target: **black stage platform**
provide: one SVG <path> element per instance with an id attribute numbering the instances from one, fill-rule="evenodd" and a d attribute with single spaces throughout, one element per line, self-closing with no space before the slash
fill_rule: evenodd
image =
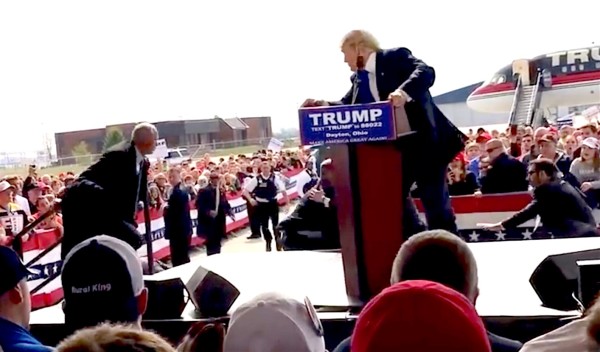
<path id="1" fill-rule="evenodd" d="M 241 294 L 232 309 L 260 292 L 275 290 L 291 294 L 301 299 L 307 295 L 320 311 L 320 316 L 329 335 L 328 347 L 334 346 L 340 338 L 348 335 L 352 328 L 357 306 L 357 302 L 350 302 L 345 292 L 341 254 L 336 252 L 304 252 L 235 253 L 204 257 L 194 262 L 156 274 L 147 278 L 160 279 L 179 277 L 185 282 L 190 278 L 196 268 L 201 265 L 228 279 L 240 290 Z M 539 299 L 529 283 L 529 277 L 539 263 L 548 255 L 600 248 L 600 238 L 579 238 L 575 239 L 559 239 L 474 243 L 469 244 L 473 251 L 479 267 L 479 278 L 480 296 L 477 302 L 477 309 L 492 331 L 523 340 L 527 340 L 564 323 L 565 319 L 575 316 L 578 312 L 564 312 L 542 307 Z M 52 345 L 60 335 L 60 326 L 64 320 L 60 305 L 33 312 L 31 316 L 32 331 L 38 336 Z M 166 322 L 146 322 L 148 326 L 175 340 L 196 319 L 190 303 L 181 320 Z"/>

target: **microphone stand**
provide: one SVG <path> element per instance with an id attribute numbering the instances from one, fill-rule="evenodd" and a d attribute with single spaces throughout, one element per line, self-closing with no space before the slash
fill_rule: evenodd
<path id="1" fill-rule="evenodd" d="M 364 60 L 363 56 L 359 55 L 358 57 L 357 55 L 357 71 L 354 76 L 353 83 L 353 91 L 351 103 L 352 105 L 356 104 L 356 100 L 358 96 L 358 93 L 360 81 L 358 73 L 359 70 L 363 70 L 365 66 Z"/>
<path id="2" fill-rule="evenodd" d="M 148 275 L 153 275 L 154 271 L 153 241 L 152 240 L 151 229 L 151 225 L 149 205 L 149 195 L 147 191 L 146 191 L 144 196 L 143 207 L 145 230 L 144 236 L 146 243 L 147 249 L 148 271 Z M 143 177 L 143 182 L 147 182 L 147 177 Z M 144 172 L 148 172 L 146 166 Z"/>
<path id="3" fill-rule="evenodd" d="M 60 202 L 57 198 L 53 207 L 33 221 L 25 226 L 21 231 L 14 236 L 13 243 L 13 249 L 23 260 L 23 244 L 22 237 L 31 231 L 39 224 L 52 215 L 58 212 L 60 208 Z M 44 255 L 49 251 L 45 250 L 29 262 L 31 263 L 38 259 Z M 56 242 L 60 244 L 60 240 Z"/>

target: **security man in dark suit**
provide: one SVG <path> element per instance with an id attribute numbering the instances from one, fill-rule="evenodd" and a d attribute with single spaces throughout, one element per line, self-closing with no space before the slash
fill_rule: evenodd
<path id="1" fill-rule="evenodd" d="M 198 214 L 197 235 L 207 239 L 205 244 L 208 256 L 221 253 L 221 240 L 226 237 L 226 217 L 228 216 L 235 222 L 235 218 L 231 207 L 226 197 L 226 192 L 220 183 L 220 176 L 218 172 L 214 171 L 210 173 L 209 184 L 206 188 L 201 189 L 196 200 L 196 206 Z"/>
<path id="2" fill-rule="evenodd" d="M 191 244 L 192 226 L 192 222 L 190 214 L 190 202 L 191 196 L 187 188 L 181 183 L 181 169 L 178 167 L 172 167 L 168 172 L 168 178 L 172 188 L 172 192 L 168 199 L 166 208 L 164 210 L 164 218 L 165 230 L 164 237 L 169 240 L 171 259 L 173 267 L 181 265 L 190 262 L 189 249 Z"/>
<path id="3" fill-rule="evenodd" d="M 499 223 L 485 226 L 485 230 L 498 231 L 514 228 L 527 221 L 539 216 L 544 230 L 556 237 L 591 237 L 599 235 L 596 222 L 591 209 L 587 204 L 582 193 L 566 181 L 561 180 L 558 170 L 553 160 L 548 159 L 537 159 L 530 162 L 528 173 L 530 182 L 535 188 L 533 195 L 534 199 L 523 209 L 509 218 Z"/>
<path id="4" fill-rule="evenodd" d="M 340 249 L 340 240 L 337 216 L 337 208 L 335 204 L 335 191 L 331 181 L 335 175 L 333 165 L 331 159 L 327 159 L 323 163 L 321 167 L 322 174 L 320 179 L 307 190 L 294 211 L 288 218 L 281 222 L 280 227 L 283 233 L 282 238 L 283 247 L 286 251 L 295 250 L 319 250 Z"/>
<path id="5" fill-rule="evenodd" d="M 64 259 L 69 251 L 77 244 L 89 238 L 103 234 L 116 237 L 128 243 L 135 249 L 140 248 L 143 242 L 142 237 L 138 231 L 135 219 L 139 201 L 147 202 L 147 177 L 149 164 L 144 155 L 153 154 L 158 133 L 156 127 L 148 123 L 142 123 L 134 127 L 130 143 L 123 143 L 112 148 L 78 177 L 71 186 L 67 188 L 62 198 L 62 207 L 64 231 L 61 256 Z"/>
<path id="6" fill-rule="evenodd" d="M 404 208 L 404 234 L 408 236 L 425 230 L 425 226 L 420 220 L 413 201 L 409 195 L 410 188 L 416 182 L 425 211 L 428 227 L 432 229 L 444 229 L 453 233 L 457 233 L 454 213 L 451 207 L 446 176 L 447 166 L 464 147 L 467 137 L 455 127 L 434 103 L 429 91 L 435 80 L 434 69 L 412 55 L 411 51 L 405 48 L 381 49 L 374 35 L 362 30 L 353 30 L 344 37 L 341 47 L 346 62 L 354 73 L 351 78 L 352 87 L 340 101 L 328 102 L 321 100 L 307 99 L 302 106 L 315 106 L 363 104 L 389 100 L 397 107 L 404 107 L 412 130 L 417 132 L 398 141 L 398 147 L 405 151 L 402 158 L 403 174 L 402 180 L 404 192 L 407 196 Z"/>
<path id="7" fill-rule="evenodd" d="M 490 162 L 489 167 L 483 168 L 480 172 L 481 193 L 486 194 L 495 194 L 528 191 L 527 172 L 527 167 L 517 159 L 507 154 L 502 141 L 495 139 L 491 139 L 486 144 L 486 151 Z"/>
<path id="8" fill-rule="evenodd" d="M 266 251 L 271 251 L 273 237 L 269 229 L 269 220 L 271 220 L 273 229 L 275 234 L 276 246 L 278 252 L 282 250 L 279 232 L 277 228 L 279 224 L 279 205 L 277 199 L 279 193 L 283 194 L 285 205 L 289 203 L 285 185 L 272 172 L 272 168 L 268 161 L 261 162 L 261 172 L 247 183 L 243 192 L 243 197 L 256 207 L 256 214 L 260 222 L 261 228 L 266 244 Z"/>

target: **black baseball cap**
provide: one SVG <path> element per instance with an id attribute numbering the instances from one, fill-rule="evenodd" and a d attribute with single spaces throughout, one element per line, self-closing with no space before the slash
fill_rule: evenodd
<path id="1" fill-rule="evenodd" d="M 0 246 L 0 296 L 17 286 L 20 281 L 32 274 L 26 267 L 16 252 L 10 248 L 5 246 Z"/>
<path id="2" fill-rule="evenodd" d="M 75 246 L 66 257 L 63 265 L 61 277 L 65 300 L 63 308 L 65 315 L 65 322 L 70 328 L 77 329 L 93 326 L 106 321 L 114 323 L 131 323 L 136 322 L 141 313 L 138 309 L 137 298 L 144 288 L 143 274 L 141 262 L 136 252 L 130 245 L 119 239 L 103 235 L 91 238 Z"/>

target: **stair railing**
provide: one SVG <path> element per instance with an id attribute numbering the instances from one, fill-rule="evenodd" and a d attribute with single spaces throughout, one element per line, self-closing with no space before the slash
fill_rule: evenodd
<path id="1" fill-rule="evenodd" d="M 512 126 L 517 125 L 516 118 L 517 120 L 517 113 L 519 102 L 522 92 L 522 81 L 520 75 L 517 80 L 517 84 L 515 89 L 515 93 L 513 99 L 509 120 L 509 126 Z"/>
<path id="2" fill-rule="evenodd" d="M 542 71 L 538 70 L 536 83 L 534 89 L 532 93 L 531 101 L 529 103 L 527 120 L 529 125 L 534 127 L 538 127 L 534 120 L 539 108 L 541 101 L 541 96 L 540 92 L 543 86 L 543 76 Z"/>

